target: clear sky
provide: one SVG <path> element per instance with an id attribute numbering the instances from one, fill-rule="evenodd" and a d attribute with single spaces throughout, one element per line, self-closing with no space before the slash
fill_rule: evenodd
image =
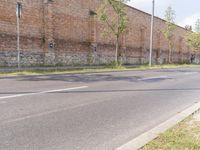
<path id="1" fill-rule="evenodd" d="M 200 18 L 200 0 L 155 0 L 155 15 L 161 18 L 164 18 L 164 14 L 167 7 L 170 6 L 172 7 L 175 12 L 176 16 L 175 22 L 179 25 L 185 27 L 185 25 L 194 25 L 197 19 Z M 129 5 L 149 13 L 151 13 L 152 7 L 152 0 L 130 0 Z"/>

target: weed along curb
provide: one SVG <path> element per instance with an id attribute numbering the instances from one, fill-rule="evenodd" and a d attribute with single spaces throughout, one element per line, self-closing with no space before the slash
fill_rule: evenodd
<path id="1" fill-rule="evenodd" d="M 21 70 L 20 72 L 13 68 L 9 69 L 4 68 L 0 68 L 0 77 L 5 77 L 22 76 L 26 76 L 45 75 L 59 74 L 74 73 L 96 73 L 113 72 L 132 71 L 150 70 L 159 69 L 174 69 L 193 68 L 200 67 L 200 65 L 156 65 L 151 67 L 144 65 L 140 66 L 130 66 L 112 67 L 101 66 L 97 67 L 96 66 L 84 67 L 52 67 L 26 68 L 22 68 L 22 72 Z"/>
<path id="2" fill-rule="evenodd" d="M 185 110 L 179 113 L 173 117 L 157 126 L 154 128 L 144 133 L 132 140 L 116 149 L 117 150 L 137 150 L 141 148 L 151 141 L 158 137 L 161 133 L 163 133 L 170 128 L 174 126 L 178 123 L 182 121 L 186 118 L 193 114 L 195 112 L 199 110 L 200 108 L 200 102 L 197 103 Z"/>

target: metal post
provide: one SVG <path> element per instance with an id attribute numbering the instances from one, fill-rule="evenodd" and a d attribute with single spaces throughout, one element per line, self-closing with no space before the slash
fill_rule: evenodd
<path id="1" fill-rule="evenodd" d="M 151 28 L 150 41 L 150 50 L 149 61 L 149 65 L 151 68 L 152 64 L 152 57 L 153 43 L 153 35 L 154 21 L 154 11 L 155 1 L 153 0 L 152 3 L 152 11 L 151 24 Z"/>
<path id="2" fill-rule="evenodd" d="M 21 70 L 20 59 L 20 36 L 19 23 L 19 17 L 17 17 L 17 56 L 18 68 L 19 72 Z"/>
<path id="3" fill-rule="evenodd" d="M 22 15 L 22 7 L 21 3 L 17 2 L 16 9 L 17 24 L 17 56 L 18 68 L 19 72 L 21 69 L 21 67 L 20 60 L 21 62 L 20 57 L 20 25 L 19 27 L 20 23 L 20 19 Z"/>

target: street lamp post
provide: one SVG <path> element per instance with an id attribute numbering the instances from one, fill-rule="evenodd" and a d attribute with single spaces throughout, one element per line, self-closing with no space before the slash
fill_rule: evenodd
<path id="1" fill-rule="evenodd" d="M 19 72 L 21 68 L 20 59 L 20 28 L 19 27 L 20 23 L 20 19 L 22 15 L 22 4 L 18 2 L 17 1 L 16 10 L 17 24 L 17 56 L 18 68 Z"/>
<path id="2" fill-rule="evenodd" d="M 149 61 L 149 65 L 151 68 L 152 64 L 152 58 L 153 44 L 153 36 L 154 22 L 154 12 L 155 4 L 155 0 L 153 0 L 152 3 L 152 12 L 151 23 L 151 27 L 150 40 L 150 48 Z"/>

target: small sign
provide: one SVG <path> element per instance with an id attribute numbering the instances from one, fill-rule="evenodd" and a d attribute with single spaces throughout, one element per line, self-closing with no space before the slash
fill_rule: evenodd
<path id="1" fill-rule="evenodd" d="M 54 43 L 52 42 L 51 41 L 48 45 L 49 49 L 53 49 L 54 47 Z"/>
<path id="2" fill-rule="evenodd" d="M 16 16 L 19 18 L 23 17 L 22 16 L 22 4 L 18 2 L 17 1 L 16 10 Z"/>

